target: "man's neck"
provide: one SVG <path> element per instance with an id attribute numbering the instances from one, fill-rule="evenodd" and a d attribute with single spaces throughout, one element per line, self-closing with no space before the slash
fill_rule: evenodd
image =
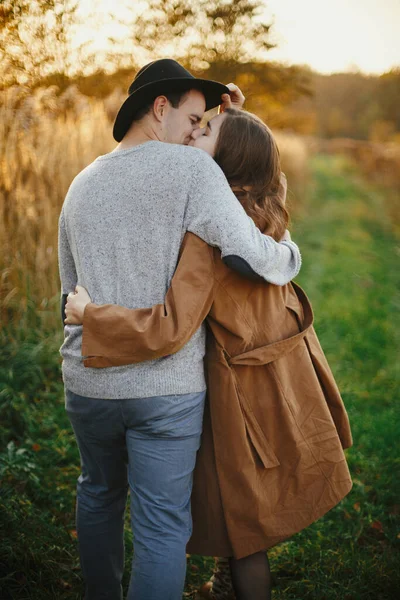
<path id="1" fill-rule="evenodd" d="M 127 149 L 144 143 L 150 141 L 162 141 L 155 130 L 151 126 L 147 126 L 144 124 L 138 123 L 132 125 L 122 140 L 116 147 L 114 150 L 115 151 Z"/>

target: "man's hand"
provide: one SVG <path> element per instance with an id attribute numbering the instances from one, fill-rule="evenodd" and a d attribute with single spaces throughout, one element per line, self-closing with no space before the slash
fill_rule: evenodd
<path id="1" fill-rule="evenodd" d="M 83 317 L 85 308 L 87 304 L 91 302 L 91 299 L 87 291 L 84 287 L 77 285 L 74 292 L 70 292 L 67 297 L 67 302 L 65 308 L 66 319 L 64 321 L 65 324 L 69 324 L 80 325 L 83 323 Z"/>
<path id="2" fill-rule="evenodd" d="M 238 86 L 230 82 L 227 86 L 230 90 L 230 94 L 224 94 L 221 96 L 222 100 L 222 103 L 220 107 L 220 112 L 224 112 L 227 108 L 242 109 L 243 105 L 245 101 L 245 98 L 242 92 Z"/>

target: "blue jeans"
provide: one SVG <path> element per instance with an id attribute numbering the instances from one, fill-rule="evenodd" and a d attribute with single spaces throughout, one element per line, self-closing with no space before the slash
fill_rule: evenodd
<path id="1" fill-rule="evenodd" d="M 74 431 L 80 451 L 82 472 L 77 483 L 77 527 L 81 564 L 86 586 L 85 600 L 122 600 L 121 582 L 124 564 L 124 550 L 123 535 L 126 500 L 129 484 L 131 503 L 131 522 L 134 539 L 134 555 L 128 595 L 128 600 L 182 600 L 186 568 L 186 545 L 190 537 L 192 525 L 190 507 L 193 473 L 201 434 L 205 392 L 183 395 L 115 400 L 82 397 L 66 390 L 66 410 Z"/>

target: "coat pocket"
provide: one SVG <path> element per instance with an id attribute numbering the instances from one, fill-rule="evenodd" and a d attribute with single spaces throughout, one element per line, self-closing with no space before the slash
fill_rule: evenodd
<path id="1" fill-rule="evenodd" d="M 266 470 L 281 465 L 271 446 L 264 434 L 249 404 L 238 383 L 236 376 L 234 375 L 235 386 L 238 399 L 240 404 L 249 441 L 264 467 Z"/>

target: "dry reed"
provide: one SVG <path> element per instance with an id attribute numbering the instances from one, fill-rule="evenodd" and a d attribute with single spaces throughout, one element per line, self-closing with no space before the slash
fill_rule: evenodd
<path id="1" fill-rule="evenodd" d="M 74 176 L 98 155 L 109 151 L 112 146 L 110 127 L 101 103 L 90 101 L 72 89 L 57 98 L 54 88 L 40 89 L 31 95 L 24 88 L 12 88 L 2 93 L 0 100 L 0 216 L 0 245 L 1 249 L 0 268 L 0 313 L 2 322 L 27 318 L 28 314 L 47 313 L 54 315 L 52 304 L 59 288 L 57 260 L 57 228 L 60 209 L 65 195 Z"/>

